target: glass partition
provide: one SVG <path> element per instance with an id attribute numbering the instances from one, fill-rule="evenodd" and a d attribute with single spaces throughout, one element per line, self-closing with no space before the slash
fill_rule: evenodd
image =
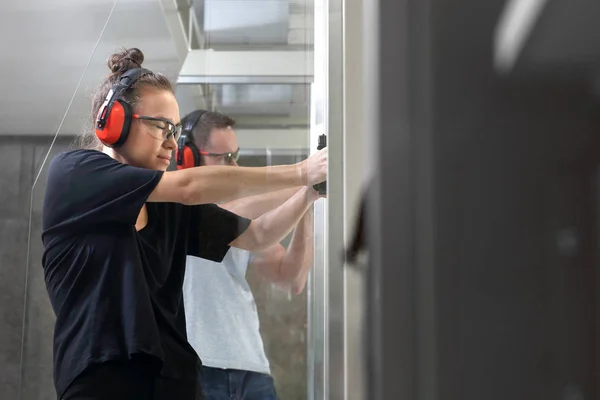
<path id="1" fill-rule="evenodd" d="M 51 319 L 52 312 L 47 305 L 45 290 L 41 281 L 40 256 L 30 254 L 30 231 L 39 236 L 39 215 L 31 206 L 38 203 L 37 192 L 31 193 L 35 181 L 42 182 L 38 174 L 58 129 L 62 131 L 70 123 L 62 118 L 114 5 L 112 0 L 91 2 L 9 2 L 3 4 L 0 19 L 2 58 L 0 90 L 4 101 L 0 113 L 0 175 L 3 185 L 0 195 L 0 229 L 2 236 L 0 247 L 0 314 L 2 318 L 0 334 L 0 355 L 3 371 L 0 381 L 0 398 L 9 400 L 54 398 L 52 384 L 52 349 L 48 338 L 52 338 Z M 62 140 L 57 140 L 57 148 L 63 145 Z M 36 262 L 29 262 L 37 257 Z"/>
<path id="2" fill-rule="evenodd" d="M 219 112 L 233 118 L 241 155 L 238 164 L 242 166 L 268 166 L 294 163 L 306 158 L 316 146 L 311 146 L 311 109 L 313 73 L 313 1 L 284 2 L 255 0 L 235 1 L 207 1 L 194 1 L 190 9 L 191 25 L 195 29 L 187 57 L 178 80 L 177 96 L 182 116 L 196 108 Z M 258 311 L 261 335 L 279 398 L 292 400 L 308 399 L 308 375 L 311 352 L 307 347 L 310 342 L 309 304 L 313 291 L 311 284 L 297 296 L 263 279 L 250 268 L 246 276 L 252 290 Z M 288 246 L 290 236 L 282 244 Z M 324 240 L 317 232 L 318 241 Z"/>
<path id="3" fill-rule="evenodd" d="M 343 398 L 345 389 L 344 274 L 342 258 L 343 236 L 343 133 L 342 26 L 342 1 L 305 0 L 295 1 L 236 0 L 194 1 L 186 14 L 189 21 L 189 52 L 178 80 L 177 93 L 182 115 L 198 108 L 221 112 L 234 118 L 242 156 L 238 164 L 245 166 L 275 165 L 295 162 L 316 151 L 320 134 L 325 134 L 329 143 L 330 175 L 328 182 L 328 198 L 315 203 L 315 256 L 306 289 L 298 297 L 279 289 L 255 276 L 250 269 L 248 276 L 258 307 L 262 336 L 280 399 L 316 399 Z"/>
<path id="4" fill-rule="evenodd" d="M 98 52 L 103 40 L 103 36 L 110 27 L 110 22 L 118 8 L 118 0 L 107 2 L 102 9 L 94 12 L 98 22 L 90 26 L 91 32 L 86 32 L 87 46 L 80 48 L 81 59 L 65 68 L 73 69 L 73 89 L 55 133 L 39 140 L 35 147 L 36 160 L 29 207 L 29 231 L 25 283 L 24 313 L 22 335 L 19 394 L 19 400 L 48 400 L 56 398 L 53 380 L 53 341 L 55 316 L 50 304 L 45 286 L 43 270 L 41 264 L 43 248 L 41 240 L 42 221 L 41 216 L 47 169 L 50 161 L 56 153 L 69 149 L 73 143 L 77 133 L 88 127 L 83 125 L 91 107 L 87 98 L 87 86 L 100 78 L 105 71 L 101 70 L 102 56 Z"/>
<path id="5" fill-rule="evenodd" d="M 87 27 L 88 31 L 81 35 L 82 44 L 78 48 L 68 49 L 79 54 L 81 59 L 70 59 L 71 65 L 58 65 L 73 72 L 72 93 L 65 103 L 64 113 L 60 115 L 60 122 L 54 134 L 33 138 L 30 150 L 35 158 L 34 173 L 31 182 L 31 198 L 26 200 L 29 212 L 28 247 L 27 252 L 23 326 L 22 330 L 19 395 L 19 400 L 32 400 L 57 399 L 53 382 L 53 352 L 52 345 L 55 316 L 48 299 L 41 262 L 43 249 L 41 238 L 41 215 L 48 165 L 57 153 L 77 147 L 77 135 L 91 129 L 91 106 L 90 93 L 110 71 L 106 63 L 110 54 L 122 47 L 140 47 L 146 58 L 144 64 L 147 68 L 165 73 L 172 77 L 176 75 L 181 65 L 171 40 L 171 34 L 166 24 L 162 6 L 158 0 L 141 2 L 129 0 L 116 0 L 98 3 L 93 7 L 72 3 L 71 14 L 81 15 L 77 7 L 85 7 L 89 13 L 90 22 Z M 131 23 L 142 20 L 146 23 Z"/>
<path id="6" fill-rule="evenodd" d="M 300 0 L 279 2 L 263 0 L 145 1 L 117 0 L 106 6 L 105 14 L 97 13 L 92 28 L 96 39 L 83 54 L 73 93 L 56 133 L 35 144 L 36 166 L 31 191 L 25 299 L 21 356 L 19 400 L 54 399 L 55 395 L 52 378 L 52 346 L 54 315 L 49 303 L 42 271 L 41 214 L 48 163 L 56 153 L 76 147 L 76 135 L 90 128 L 90 92 L 108 73 L 106 59 L 117 48 L 139 47 L 146 56 L 144 67 L 167 74 L 174 82 L 182 116 L 197 108 L 218 111 L 236 119 L 235 129 L 241 149 L 240 166 L 280 165 L 298 162 L 316 150 L 319 135 L 326 134 L 329 148 L 330 170 L 327 199 L 319 200 L 315 207 L 315 260 L 305 289 L 298 296 L 266 282 L 251 270 L 246 275 L 256 301 L 263 340 L 279 397 L 287 400 L 340 398 L 344 390 L 344 275 L 341 256 L 343 238 L 342 79 L 342 24 L 341 1 Z M 282 244 L 287 247 L 289 236 Z"/>

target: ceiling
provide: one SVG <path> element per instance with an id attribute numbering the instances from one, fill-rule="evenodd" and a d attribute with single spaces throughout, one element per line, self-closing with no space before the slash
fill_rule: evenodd
<path id="1" fill-rule="evenodd" d="M 302 53 L 309 53 L 313 50 L 314 0 L 197 0 L 191 5 L 196 22 L 198 48 L 211 49 L 215 51 L 294 51 Z M 194 107 L 207 106 L 232 116 L 243 126 L 254 127 L 309 126 L 310 95 L 310 81 L 300 84 L 212 84 L 204 86 L 183 86 L 178 89 L 181 96 L 191 100 Z M 212 101 L 206 104 L 207 97 Z"/>
<path id="2" fill-rule="evenodd" d="M 23 1 L 2 0 L 0 17 L 0 37 L 15 40 L 0 40 L 0 51 L 2 55 L 0 89 L 0 135 L 52 135 L 60 128 L 60 134 L 76 134 L 89 122 L 90 103 L 89 93 L 108 72 L 106 60 L 113 51 L 121 47 L 139 47 L 146 56 L 144 67 L 165 73 L 176 82 L 185 55 L 177 52 L 178 39 L 165 15 L 164 2 L 176 2 L 180 9 L 186 0 L 112 0 L 35 0 Z M 196 0 L 192 6 L 196 20 L 194 26 L 202 47 L 218 50 L 312 50 L 312 0 Z M 205 103 L 208 92 L 214 109 L 232 114 L 236 119 L 263 126 L 271 124 L 278 126 L 307 124 L 309 104 L 308 85 L 222 85 L 203 86 L 191 85 L 177 89 L 182 105 L 182 112 Z"/>
<path id="3" fill-rule="evenodd" d="M 90 105 L 88 93 L 109 71 L 106 65 L 106 59 L 116 48 L 137 46 L 146 54 L 146 67 L 166 73 L 175 80 L 182 62 L 178 56 L 160 4 L 158 0 L 118 0 L 108 24 L 107 19 L 114 4 L 114 0 L 34 0 L 22 1 L 2 0 L 2 11 L 0 15 L 0 51 L 2 62 L 0 66 L 0 91 L 3 95 L 0 101 L 0 135 L 42 135 L 53 134 L 57 131 L 82 76 L 81 84 L 61 129 L 61 134 L 71 134 L 79 132 L 88 120 Z M 101 38 L 100 35 L 106 23 L 106 29 Z M 89 67 L 83 76 L 89 61 Z"/>
<path id="4" fill-rule="evenodd" d="M 205 46 L 216 49 L 232 49 L 247 50 L 251 48 L 266 48 L 270 49 L 295 48 L 302 49 L 313 44 L 313 22 L 314 0 L 193 0 L 192 9 L 200 30 L 204 36 Z"/>

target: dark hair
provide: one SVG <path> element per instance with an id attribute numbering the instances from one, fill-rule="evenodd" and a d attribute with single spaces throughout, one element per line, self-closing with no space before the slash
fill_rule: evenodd
<path id="1" fill-rule="evenodd" d="M 213 129 L 221 129 L 235 126 L 236 122 L 235 120 L 228 116 L 215 111 L 208 111 L 203 113 L 191 132 L 187 136 L 186 140 L 195 144 L 200 150 L 204 149 L 209 139 Z M 183 120 L 181 124 L 185 126 L 185 120 L 189 117 L 189 113 Z M 200 164 L 204 165 L 203 157 L 201 156 Z"/>
<path id="2" fill-rule="evenodd" d="M 111 72 L 105 79 L 92 93 L 91 128 L 89 132 L 84 132 L 80 137 L 78 141 L 79 147 L 91 149 L 101 149 L 102 145 L 95 134 L 95 123 L 98 113 L 110 90 L 118 81 L 121 76 L 128 70 L 141 67 L 145 57 L 140 49 L 136 48 L 123 49 L 112 54 L 108 59 L 107 64 Z M 120 98 L 126 101 L 133 107 L 138 103 L 140 93 L 139 89 L 143 86 L 148 86 L 168 91 L 174 93 L 173 88 L 168 78 L 163 74 L 151 72 L 140 77 L 129 90 L 123 92 Z"/>
<path id="3" fill-rule="evenodd" d="M 187 139 L 201 149 L 206 145 L 210 137 L 210 135 L 213 129 L 221 129 L 235 126 L 235 120 L 230 117 L 215 111 L 205 111 L 202 115 L 194 127 L 193 131 L 188 135 Z M 190 114 L 184 118 L 183 124 Z"/>

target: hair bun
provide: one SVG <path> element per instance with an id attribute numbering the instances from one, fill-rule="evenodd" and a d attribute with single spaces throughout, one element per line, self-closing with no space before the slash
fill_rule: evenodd
<path id="1" fill-rule="evenodd" d="M 113 74 L 121 74 L 131 69 L 136 68 L 140 68 L 144 60 L 144 56 L 141 50 L 137 48 L 131 48 L 127 49 L 124 49 L 118 52 L 113 53 L 109 58 L 107 63 L 109 67 Z"/>

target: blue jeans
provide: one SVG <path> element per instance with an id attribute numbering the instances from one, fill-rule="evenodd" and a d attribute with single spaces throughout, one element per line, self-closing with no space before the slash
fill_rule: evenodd
<path id="1" fill-rule="evenodd" d="M 213 368 L 203 366 L 200 373 L 200 379 L 203 390 L 207 400 L 277 400 L 273 378 L 269 375 L 248 371 Z"/>

